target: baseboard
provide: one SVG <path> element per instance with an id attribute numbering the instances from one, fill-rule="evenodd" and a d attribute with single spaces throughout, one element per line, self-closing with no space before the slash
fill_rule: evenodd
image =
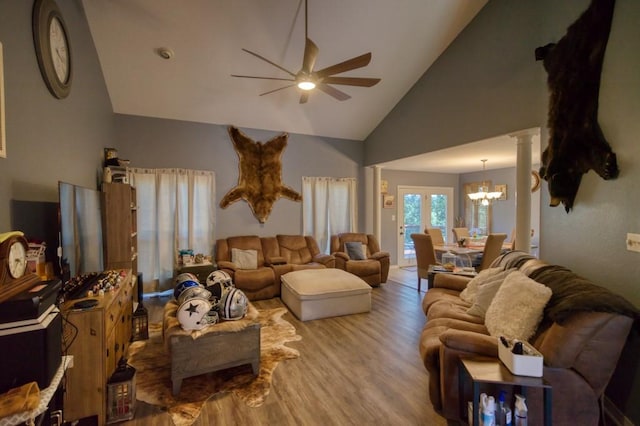
<path id="1" fill-rule="evenodd" d="M 603 397 L 604 403 L 604 412 L 606 423 L 607 425 L 622 426 L 635 426 L 633 422 L 625 416 L 623 412 L 608 398 L 605 396 Z"/>

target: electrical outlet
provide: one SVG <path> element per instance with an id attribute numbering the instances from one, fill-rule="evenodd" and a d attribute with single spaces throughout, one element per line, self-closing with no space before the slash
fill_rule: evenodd
<path id="1" fill-rule="evenodd" d="M 627 233 L 626 243 L 627 249 L 627 250 L 631 251 L 640 252 L 640 234 L 631 233 Z"/>

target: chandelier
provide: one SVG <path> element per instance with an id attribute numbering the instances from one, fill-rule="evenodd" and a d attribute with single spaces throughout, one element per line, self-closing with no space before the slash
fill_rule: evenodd
<path id="1" fill-rule="evenodd" d="M 491 204 L 495 200 L 502 196 L 502 192 L 500 191 L 489 192 L 488 187 L 485 183 L 484 177 L 485 173 L 486 163 L 487 159 L 482 159 L 483 167 L 483 179 L 482 183 L 477 192 L 468 194 L 468 197 L 472 200 L 474 204 L 478 205 L 487 206 Z"/>

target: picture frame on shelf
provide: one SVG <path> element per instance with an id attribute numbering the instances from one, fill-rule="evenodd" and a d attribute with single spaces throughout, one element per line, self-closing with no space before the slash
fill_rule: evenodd
<path id="1" fill-rule="evenodd" d="M 2 43 L 0 43 L 0 157 L 6 158 L 7 154 L 6 145 L 5 115 L 4 88 L 3 61 L 3 52 Z"/>
<path id="2" fill-rule="evenodd" d="M 501 201 L 507 200 L 507 185 L 505 184 L 496 184 L 494 188 L 494 189 L 497 193 L 498 191 L 502 192 L 502 195 L 497 199 Z"/>

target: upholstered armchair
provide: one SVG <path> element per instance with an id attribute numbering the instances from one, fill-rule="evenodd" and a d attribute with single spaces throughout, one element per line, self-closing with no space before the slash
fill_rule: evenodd
<path id="1" fill-rule="evenodd" d="M 280 294 L 280 282 L 276 280 L 274 271 L 265 260 L 261 238 L 257 236 L 236 236 L 217 240 L 216 247 L 216 262 L 219 269 L 229 273 L 236 287 L 243 291 L 250 300 L 254 300 L 271 298 Z"/>
<path id="2" fill-rule="evenodd" d="M 335 256 L 336 268 L 344 270 L 358 276 L 373 287 L 379 286 L 379 284 L 387 281 L 390 261 L 389 253 L 380 251 L 380 247 L 376 238 L 372 234 L 358 233 L 342 233 L 344 234 L 332 235 L 330 247 L 331 253 Z"/>

